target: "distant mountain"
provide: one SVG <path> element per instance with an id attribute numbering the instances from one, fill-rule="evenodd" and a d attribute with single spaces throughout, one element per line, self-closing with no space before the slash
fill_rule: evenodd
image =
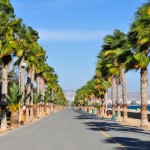
<path id="1" fill-rule="evenodd" d="M 135 99 L 140 100 L 141 99 L 140 94 L 140 92 L 128 92 L 127 94 L 127 98 L 130 99 Z M 148 99 L 150 99 L 150 94 L 148 94 Z"/>
<path id="2" fill-rule="evenodd" d="M 76 91 L 72 90 L 64 90 L 64 93 L 67 100 L 73 101 L 75 96 Z"/>
<path id="3" fill-rule="evenodd" d="M 73 101 L 75 96 L 76 91 L 74 90 L 64 90 L 64 93 L 67 100 Z M 135 99 L 140 100 L 141 99 L 140 96 L 140 92 L 128 92 L 127 94 L 127 98 L 128 100 Z M 110 96 L 111 96 L 109 91 L 108 98 L 108 99 L 112 99 L 111 98 Z M 150 101 L 150 94 L 148 94 L 148 98 Z"/>
<path id="4" fill-rule="evenodd" d="M 140 92 L 127 92 L 127 98 L 128 100 L 132 100 L 132 99 L 140 100 L 142 98 L 140 97 Z M 108 92 L 108 99 L 111 99 L 111 91 L 109 90 L 109 92 Z M 150 100 L 150 93 L 148 94 L 148 98 Z M 120 91 L 121 93 L 120 94 L 121 94 L 122 92 Z M 123 96 L 121 95 L 121 96 Z M 121 98 L 123 98 L 121 97 Z"/>

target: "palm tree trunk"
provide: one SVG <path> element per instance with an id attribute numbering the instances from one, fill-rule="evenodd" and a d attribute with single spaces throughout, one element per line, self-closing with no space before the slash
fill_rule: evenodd
<path id="1" fill-rule="evenodd" d="M 45 80 L 43 78 L 43 89 L 42 89 L 43 101 L 45 98 Z"/>
<path id="2" fill-rule="evenodd" d="M 31 95 L 30 108 L 30 119 L 32 122 L 33 118 L 33 94 L 34 86 L 35 74 L 35 70 L 33 66 L 31 74 Z"/>
<path id="3" fill-rule="evenodd" d="M 101 115 L 101 97 L 99 95 L 98 99 L 99 103 L 98 114 Z"/>
<path id="4" fill-rule="evenodd" d="M 19 109 L 19 123 L 21 121 L 21 117 L 23 113 L 23 111 L 22 107 L 24 103 L 25 88 L 24 83 L 24 72 L 25 70 L 23 66 L 22 68 L 22 65 L 24 61 L 24 57 L 23 56 L 20 62 L 19 67 L 20 72 L 19 75 L 20 75 L 19 78 L 20 78 L 19 81 L 19 85 L 20 87 L 19 88 L 20 92 L 22 95 L 20 103 L 21 107 Z"/>
<path id="5" fill-rule="evenodd" d="M 26 101 L 26 106 L 27 104 L 26 111 L 26 122 L 29 122 L 30 116 L 30 107 L 29 103 L 30 105 L 31 95 L 31 79 L 32 71 L 30 67 L 27 71 L 28 76 L 27 79 L 27 95 L 28 97 Z"/>
<path id="6" fill-rule="evenodd" d="M 42 93 L 42 77 L 40 75 L 39 80 L 39 91 L 42 96 L 43 96 Z M 40 102 L 39 109 L 39 115 L 41 118 L 43 113 L 42 110 L 43 112 L 42 106 L 43 108 L 42 103 L 43 102 Z M 42 98 L 43 100 L 43 97 Z"/>
<path id="7" fill-rule="evenodd" d="M 3 65 L 2 70 L 2 94 L 3 94 L 7 95 L 8 85 L 8 65 L 6 64 L 7 65 Z"/>
<path id="8" fill-rule="evenodd" d="M 104 97 L 105 96 L 101 97 L 102 102 L 101 100 L 102 104 L 101 102 L 101 115 L 103 119 L 104 116 L 104 108 L 105 110 L 104 106 L 105 108 L 104 103 Z"/>
<path id="9" fill-rule="evenodd" d="M 5 97 L 7 95 L 8 81 L 8 65 L 6 64 L 7 65 L 3 65 L 2 68 L 2 92 L 1 90 L 2 96 L 4 93 Z M 6 108 L 1 108 L 1 129 L 2 131 L 6 131 L 7 129 L 7 121 L 6 112 Z"/>
<path id="10" fill-rule="evenodd" d="M 45 82 L 43 78 L 41 80 L 41 91 L 43 100 L 44 100 L 45 92 Z"/>
<path id="11" fill-rule="evenodd" d="M 24 62 L 24 58 L 23 56 L 19 65 L 20 73 L 20 88 L 19 86 L 20 90 L 20 91 L 22 95 L 21 101 L 21 105 L 25 104 L 24 103 L 24 95 L 25 91 L 24 80 L 25 79 L 24 74 L 25 70 L 23 66 L 22 68 L 22 63 Z"/>
<path id="12" fill-rule="evenodd" d="M 119 121 L 121 118 L 120 105 L 121 105 L 120 102 L 120 79 L 118 76 L 116 79 L 116 83 L 117 87 L 116 89 L 117 89 L 116 93 L 117 99 L 116 97 L 117 101 L 117 120 Z"/>
<path id="13" fill-rule="evenodd" d="M 44 99 L 45 95 L 45 82 L 43 77 L 42 80 L 41 79 L 42 83 L 41 89 L 43 91 L 41 92 L 42 94 L 42 101 L 43 99 L 42 106 L 42 115 L 44 115 L 45 109 L 45 102 L 44 101 L 45 97 Z"/>
<path id="14" fill-rule="evenodd" d="M 141 88 L 140 86 L 141 92 L 141 122 L 140 126 L 144 128 L 148 128 L 149 126 L 147 114 L 147 107 L 148 93 L 148 72 L 147 68 L 142 68 L 141 71 Z"/>
<path id="15" fill-rule="evenodd" d="M 126 89 L 127 91 L 126 86 L 126 78 L 125 69 L 121 69 L 121 76 L 122 90 L 123 106 L 123 121 L 126 122 L 128 118 L 127 109 L 128 111 L 127 102 L 127 93 Z"/>
<path id="16" fill-rule="evenodd" d="M 18 121 L 18 112 L 14 112 L 12 111 L 10 120 L 11 122 L 11 127 L 14 128 L 18 127 L 19 126 Z"/>
<path id="17" fill-rule="evenodd" d="M 39 80 L 40 86 L 40 92 L 42 96 L 42 77 L 40 75 L 40 82 Z"/>
<path id="18" fill-rule="evenodd" d="M 51 107 L 50 110 L 51 108 L 51 113 L 55 112 L 54 111 L 52 102 L 50 106 Z"/>
<path id="19" fill-rule="evenodd" d="M 39 102 L 36 106 L 37 112 L 37 118 L 41 117 L 40 116 L 40 105 Z"/>
<path id="20" fill-rule="evenodd" d="M 112 106 L 112 115 L 116 114 L 115 113 L 115 78 L 112 78 L 112 85 L 111 92 Z"/>
<path id="21" fill-rule="evenodd" d="M 37 95 L 41 94 L 40 93 L 40 76 L 38 75 L 36 75 L 37 88 Z"/>
<path id="22" fill-rule="evenodd" d="M 37 94 L 39 97 L 40 91 L 40 78 L 39 74 L 36 75 L 37 89 Z M 36 109 L 37 107 L 37 118 L 41 117 L 40 116 L 40 103 L 38 102 Z"/>
<path id="23" fill-rule="evenodd" d="M 106 118 L 107 114 L 107 89 L 104 93 L 104 115 Z"/>

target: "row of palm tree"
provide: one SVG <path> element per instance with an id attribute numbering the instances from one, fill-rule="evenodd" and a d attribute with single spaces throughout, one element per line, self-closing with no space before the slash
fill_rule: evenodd
<path id="1" fill-rule="evenodd" d="M 43 47 L 38 44 L 39 37 L 38 32 L 31 27 L 27 26 L 23 23 L 22 19 L 17 19 L 14 13 L 14 9 L 11 4 L 9 0 L 0 1 L 0 53 L 1 75 L 1 95 L 8 95 L 8 85 L 9 79 L 8 75 L 9 71 L 9 67 L 12 60 L 17 58 L 15 65 L 19 67 L 19 93 L 21 94 L 20 105 L 26 104 L 26 121 L 33 120 L 33 105 L 34 101 L 39 104 L 39 101 L 34 100 L 35 94 L 36 92 L 37 97 L 41 95 L 41 99 L 44 103 L 48 102 L 53 103 L 60 105 L 66 105 L 67 103 L 61 87 L 59 86 L 58 81 L 58 77 L 53 68 L 49 66 L 46 62 L 47 57 L 46 52 Z M 1 116 L 1 130 L 6 130 L 7 126 L 6 115 L 6 108 L 1 108 L 2 115 Z M 25 71 L 27 74 L 27 83 L 25 86 Z M 45 92 L 51 96 L 46 98 Z M 29 114 L 29 108 L 30 110 L 30 117 Z M 26 62 L 26 68 L 24 65 Z M 34 85 L 36 80 L 36 86 Z M 1 102 L 4 98 L 2 97 Z"/>
<path id="2" fill-rule="evenodd" d="M 87 100 L 93 95 L 101 100 L 101 104 L 102 112 L 104 112 L 106 105 L 106 97 L 107 91 L 110 87 L 111 89 L 112 111 L 112 115 L 116 114 L 115 113 L 115 101 L 117 101 L 117 110 L 118 120 L 122 119 L 121 118 L 120 108 L 121 106 L 120 100 L 121 96 L 120 87 L 122 86 L 123 111 L 123 121 L 127 121 L 128 117 L 127 112 L 127 100 L 126 77 L 126 72 L 133 70 L 140 70 L 141 80 L 140 88 L 141 100 L 141 122 L 140 126 L 145 128 L 149 127 L 147 115 L 147 111 L 148 89 L 148 70 L 147 68 L 149 64 L 150 60 L 149 56 L 150 48 L 150 2 L 147 2 L 140 7 L 135 14 L 135 18 L 130 27 L 130 31 L 126 34 L 118 30 L 114 30 L 113 34 L 104 36 L 106 37 L 103 40 L 103 45 L 101 46 L 101 50 L 98 55 L 98 59 L 96 68 L 95 75 L 92 80 L 87 83 L 87 84 L 77 91 L 74 104 L 79 105 L 84 105 Z"/>

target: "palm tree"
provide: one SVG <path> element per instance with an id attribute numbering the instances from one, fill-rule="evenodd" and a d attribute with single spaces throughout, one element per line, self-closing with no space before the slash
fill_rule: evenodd
<path id="1" fill-rule="evenodd" d="M 18 83 L 17 85 L 14 81 L 13 83 L 9 83 L 8 93 L 7 98 L 9 106 L 9 108 L 11 112 L 11 117 L 10 122 L 11 120 L 11 126 L 13 127 L 17 127 L 18 125 L 18 110 L 20 106 L 19 105 L 19 101 L 21 100 L 22 96 L 22 94 L 20 94 L 19 89 Z"/>
<path id="2" fill-rule="evenodd" d="M 117 105 L 118 111 L 117 111 L 119 119 L 120 117 L 120 85 L 122 85 L 122 89 L 123 107 L 123 120 L 126 121 L 127 121 L 127 98 L 126 85 L 125 66 L 125 62 L 128 56 L 130 56 L 131 52 L 130 51 L 130 45 L 127 38 L 126 34 L 125 34 L 119 30 L 114 30 L 113 35 L 107 35 L 104 39 L 104 44 L 102 47 L 101 57 L 107 61 L 107 65 L 106 65 L 109 69 L 109 73 L 112 77 L 113 74 L 116 78 L 116 82 L 117 88 L 116 92 L 118 104 Z M 112 86 L 114 85 L 114 78 L 111 77 Z M 113 88 L 112 89 L 112 91 L 114 91 Z M 114 95 L 112 92 L 112 96 Z"/>
<path id="3" fill-rule="evenodd" d="M 123 121 L 125 121 L 126 122 L 128 118 L 127 111 L 128 107 L 127 102 L 127 94 L 126 83 L 126 79 L 125 64 L 127 59 L 132 55 L 130 49 L 130 45 L 129 45 L 127 40 L 126 39 L 125 37 L 125 43 L 123 44 L 126 44 L 122 46 L 122 50 L 120 47 L 118 50 L 116 54 L 117 59 L 118 63 L 119 65 L 120 63 L 120 74 L 122 89 L 123 106 Z"/>
<path id="4" fill-rule="evenodd" d="M 24 75 L 25 71 L 25 67 L 23 67 L 23 63 L 25 63 L 25 57 L 27 52 L 25 52 L 29 50 L 28 47 L 29 46 L 27 42 L 28 41 L 27 32 L 27 28 L 25 24 L 20 24 L 20 25 L 17 31 L 17 37 L 18 49 L 16 50 L 14 55 L 18 57 L 18 60 L 14 63 L 17 64 L 19 66 L 19 70 L 20 74 L 19 73 L 20 77 L 19 75 L 20 81 L 20 93 L 22 93 L 21 105 L 25 104 L 24 103 L 25 91 L 25 79 Z"/>
<path id="5" fill-rule="evenodd" d="M 130 49 L 130 45 L 127 38 L 127 35 L 120 31 L 121 30 L 116 30 L 114 31 L 115 45 L 113 45 L 117 48 L 116 55 L 115 57 L 117 61 L 117 64 L 119 64 L 120 74 L 120 78 L 122 87 L 122 91 L 123 107 L 123 121 L 127 121 L 128 116 L 127 113 L 127 95 L 126 82 L 125 65 L 126 60 L 131 54 Z"/>
<path id="6" fill-rule="evenodd" d="M 42 96 L 37 94 L 37 92 L 35 90 L 33 94 L 33 99 L 34 103 L 36 106 L 34 113 L 33 111 L 33 116 L 35 116 L 35 118 L 39 118 L 39 110 L 38 103 L 42 100 Z M 35 113 L 35 111 L 36 111 L 36 112 Z"/>
<path id="7" fill-rule="evenodd" d="M 106 94 L 107 96 L 107 91 L 110 86 L 109 73 L 109 71 L 105 60 L 99 59 L 97 63 L 96 74 L 96 79 L 97 77 L 96 84 L 96 89 L 100 90 L 99 91 L 102 103 L 102 112 L 103 116 L 106 115 L 106 111 L 107 109 L 106 107 L 107 103 L 107 99 L 105 98 L 107 98 Z"/>
<path id="8" fill-rule="evenodd" d="M 40 76 L 39 80 L 40 78 L 40 86 L 39 87 L 41 88 L 39 88 L 41 96 L 42 96 L 42 102 L 41 100 L 42 105 L 40 106 L 42 106 L 41 110 L 43 114 L 44 112 L 46 103 L 45 94 L 48 87 L 48 83 L 50 80 L 50 72 L 51 74 L 50 70 L 50 66 L 48 64 L 44 63 L 43 66 L 44 67 L 40 69 L 45 69 L 39 74 Z M 53 86 L 55 86 L 54 84 Z"/>
<path id="9" fill-rule="evenodd" d="M 26 61 L 27 61 L 29 68 L 31 68 L 31 93 L 30 108 L 30 120 L 34 119 L 33 118 L 33 95 L 34 85 L 35 77 L 36 67 L 39 62 L 39 59 L 43 58 L 43 54 L 45 57 L 45 51 L 36 43 L 35 43 L 32 48 L 32 51 L 30 52 L 28 57 Z"/>
<path id="10" fill-rule="evenodd" d="M 133 55 L 132 60 L 130 56 L 130 60 L 132 61 L 127 61 L 133 64 L 135 69 L 139 69 L 142 71 L 140 72 L 141 78 L 141 83 L 140 87 L 141 97 L 141 127 L 147 128 L 149 127 L 147 115 L 147 109 L 148 91 L 148 72 L 147 67 L 149 63 L 149 56 L 150 38 L 150 26 L 149 21 L 150 23 L 150 17 L 149 12 L 150 4 L 149 2 L 142 5 L 137 11 L 135 17 L 135 19 L 130 28 L 129 34 L 128 35 L 129 41 L 133 49 L 132 50 L 134 54 Z M 130 67 L 126 69 L 133 69 Z M 136 63 L 133 63 L 134 62 Z"/>
<path id="11" fill-rule="evenodd" d="M 32 72 L 33 74 L 32 68 L 34 71 L 34 66 L 32 66 L 32 61 L 34 61 L 35 57 L 36 56 L 34 52 L 35 52 L 34 49 L 36 47 L 37 43 L 36 43 L 39 37 L 38 38 L 38 34 L 37 31 L 34 30 L 30 27 L 28 27 L 28 31 L 27 34 L 28 40 L 29 50 L 26 54 L 25 61 L 26 59 L 27 67 L 27 76 L 28 74 L 27 81 L 27 94 L 28 98 L 26 100 L 26 106 L 27 104 L 26 111 L 26 122 L 29 122 L 30 116 L 29 112 L 30 112 L 32 117 L 33 117 L 33 108 L 32 110 L 33 102 L 33 94 L 31 98 L 31 91 L 33 91 L 32 89 L 33 87 L 31 79 L 32 81 Z M 31 105 L 31 110 L 30 107 L 30 103 Z"/>
<path id="12" fill-rule="evenodd" d="M 43 56 L 38 58 L 35 69 L 35 73 L 37 86 L 37 95 L 42 96 L 41 102 L 38 103 L 38 108 L 37 106 L 38 112 L 38 116 L 39 118 L 42 114 L 42 109 L 43 111 L 42 105 L 43 104 L 41 104 L 44 97 L 43 98 L 42 91 L 42 86 L 43 88 L 42 83 L 42 74 L 44 70 L 45 62 L 45 52 L 43 51 L 44 52 Z"/>
<path id="13" fill-rule="evenodd" d="M 89 90 L 87 85 L 82 86 L 80 89 L 79 88 L 76 92 L 75 99 L 74 101 L 76 106 L 80 106 L 80 107 L 84 106 L 85 102 L 86 102 L 85 97 L 86 99 L 86 95 L 88 91 Z M 90 80 L 89 82 L 91 82 Z M 90 94 L 89 96 L 91 96 Z"/>
<path id="14" fill-rule="evenodd" d="M 2 65 L 2 89 L 1 94 L 6 95 L 7 95 L 8 76 L 8 65 L 11 60 L 11 55 L 15 50 L 17 48 L 17 44 L 15 41 L 15 29 L 18 28 L 19 24 L 20 24 L 21 20 L 17 20 L 15 19 L 13 7 L 11 5 L 8 0 L 6 1 L 1 1 L 0 4 L 0 27 L 1 25 L 0 33 L 1 37 L 0 42 L 0 58 Z M 2 108 L 2 111 L 1 130 L 5 130 L 7 129 L 6 114 L 6 108 Z"/>
<path id="15" fill-rule="evenodd" d="M 115 79 L 116 81 L 116 93 L 117 107 L 118 119 L 119 121 L 121 116 L 120 113 L 120 81 L 120 71 L 119 66 L 117 62 L 116 55 L 117 48 L 116 43 L 115 30 L 113 35 L 109 35 L 105 36 L 104 40 L 104 44 L 102 45 L 102 49 L 100 53 L 99 54 L 98 58 L 103 60 L 99 60 L 101 61 L 105 64 L 102 65 L 105 66 L 105 70 L 107 70 L 107 77 L 111 83 L 112 91 L 111 89 L 112 103 L 112 113 L 114 116 L 115 112 L 115 101 L 114 97 L 115 93 Z"/>

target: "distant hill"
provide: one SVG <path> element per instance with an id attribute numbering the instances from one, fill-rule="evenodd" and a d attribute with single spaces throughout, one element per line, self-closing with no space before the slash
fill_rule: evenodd
<path id="1" fill-rule="evenodd" d="M 141 99 L 140 94 L 140 92 L 128 92 L 127 94 L 127 98 L 130 99 L 135 99 L 140 100 Z M 148 99 L 150 99 L 150 94 L 148 94 Z"/>
<path id="2" fill-rule="evenodd" d="M 73 101 L 75 96 L 76 91 L 72 90 L 64 90 L 64 93 L 67 100 L 69 100 Z"/>
<path id="3" fill-rule="evenodd" d="M 74 90 L 64 90 L 64 92 L 66 99 L 73 101 L 75 96 L 76 91 Z M 127 95 L 128 100 L 135 99 L 140 100 L 140 92 L 128 92 Z M 150 101 L 150 95 L 149 93 L 148 98 Z M 110 98 L 108 95 L 108 100 Z"/>

